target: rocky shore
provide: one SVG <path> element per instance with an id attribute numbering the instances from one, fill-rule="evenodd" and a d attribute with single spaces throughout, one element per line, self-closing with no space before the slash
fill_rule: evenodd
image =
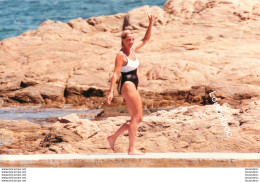
<path id="1" fill-rule="evenodd" d="M 38 104 L 50 107 L 66 104 L 83 105 L 94 108 L 105 105 L 105 97 L 109 88 L 111 76 L 114 65 L 115 56 L 120 48 L 120 36 L 122 29 L 131 29 L 136 35 L 136 40 L 141 39 L 144 35 L 148 20 L 145 13 L 148 9 L 155 17 L 152 35 L 150 42 L 136 54 L 141 62 L 139 72 L 140 84 L 139 89 L 142 95 L 145 108 L 171 106 L 177 103 L 209 104 L 208 93 L 214 90 L 218 93 L 219 98 L 233 106 L 239 105 L 245 100 L 259 97 L 260 47 L 259 49 L 260 3 L 252 0 L 224 1 L 198 0 L 178 1 L 168 0 L 162 9 L 156 6 L 151 7 L 145 6 L 123 13 L 108 16 L 92 17 L 84 20 L 80 18 L 72 20 L 67 23 L 55 22 L 48 20 L 44 22 L 35 30 L 28 31 L 19 36 L 0 41 L 0 102 L 3 106 L 12 105 L 23 105 Z M 115 96 L 114 105 L 122 105 L 122 99 L 115 90 Z"/>
<path id="2" fill-rule="evenodd" d="M 225 128 L 221 123 L 214 105 L 180 107 L 167 111 L 158 111 L 144 117 L 143 121 L 139 126 L 136 139 L 136 145 L 138 149 L 144 152 L 227 152 L 250 153 L 255 153 L 259 152 L 260 146 L 260 137 L 259 139 L 260 128 L 259 121 L 260 115 L 259 111 L 260 107 L 260 101 L 255 101 L 239 109 L 232 109 L 229 104 L 223 104 L 222 107 L 223 114 L 227 120 L 228 125 L 231 135 L 226 135 Z M 80 119 L 75 113 L 62 118 L 54 123 L 41 125 L 23 120 L 0 120 L 0 124 L 2 139 L 13 144 L 0 146 L 0 154 L 34 154 L 71 153 L 111 153 L 112 151 L 109 147 L 106 137 L 112 134 L 124 122 L 130 118 L 126 116 L 111 117 L 101 120 L 94 120 Z M 122 136 L 119 137 L 115 145 L 116 152 L 127 153 L 128 143 L 128 135 L 126 131 Z"/>
<path id="3" fill-rule="evenodd" d="M 110 84 L 116 54 L 120 48 L 120 34 L 123 29 L 131 29 L 139 40 L 143 37 L 148 24 L 148 20 L 145 13 L 148 9 L 155 17 L 151 40 L 146 46 L 136 53 L 140 62 L 140 68 L 138 72 L 140 82 L 138 88 L 142 98 L 144 109 L 154 109 L 171 106 L 175 109 L 147 114 L 140 126 L 137 138 L 139 149 L 148 152 L 259 152 L 259 136 L 260 60 L 259 34 L 260 22 L 260 2 L 252 0 L 223 1 L 207 0 L 167 0 L 163 8 L 144 6 L 127 12 L 107 16 L 93 17 L 86 19 L 78 18 L 65 23 L 48 20 L 44 22 L 35 30 L 30 30 L 16 37 L 5 39 L 0 42 L 0 106 L 24 106 L 59 107 L 69 103 L 76 107 L 82 107 L 92 109 L 103 109 L 106 119 L 86 120 L 75 117 L 67 123 L 56 121 L 47 125 L 41 125 L 23 120 L 0 120 L 2 141 L 8 142 L 12 137 L 12 145 L 0 145 L 0 153 L 20 154 L 37 153 L 104 153 L 111 152 L 106 141 L 105 137 L 118 128 L 125 120 L 130 119 L 126 116 L 108 117 L 118 115 L 118 110 L 111 114 L 113 108 L 119 108 L 125 103 L 116 90 L 112 105 L 108 106 L 105 101 Z M 228 119 L 228 124 L 232 133 L 232 137 L 227 137 L 218 117 L 210 95 L 211 91 L 216 91 L 215 95 L 223 109 L 224 114 Z M 126 134 L 118 140 L 117 151 L 124 152 L 128 142 Z"/>

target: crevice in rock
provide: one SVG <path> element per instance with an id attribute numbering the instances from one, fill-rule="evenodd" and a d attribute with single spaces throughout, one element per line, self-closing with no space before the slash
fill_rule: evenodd
<path id="1" fill-rule="evenodd" d="M 97 132 L 93 133 L 95 134 L 90 135 L 87 139 L 91 138 L 97 134 L 99 133 Z"/>
<path id="2" fill-rule="evenodd" d="M 104 97 L 104 92 L 100 89 L 90 88 L 86 91 L 84 91 L 83 90 L 82 95 L 88 98 L 89 97 L 95 96 L 96 97 Z"/>
<path id="3" fill-rule="evenodd" d="M 64 97 L 66 98 L 69 94 L 68 90 L 67 89 L 67 85 L 64 90 Z"/>
<path id="4" fill-rule="evenodd" d="M 239 121 L 239 126 L 241 126 L 247 122 L 241 121 Z"/>
<path id="5" fill-rule="evenodd" d="M 20 86 L 20 87 L 25 88 L 31 86 L 33 86 L 37 84 L 35 81 L 21 81 Z"/>
<path id="6" fill-rule="evenodd" d="M 129 26 L 129 15 L 126 15 L 124 18 L 123 23 L 122 30 L 126 30 L 126 27 Z"/>
<path id="7" fill-rule="evenodd" d="M 60 143 L 64 141 L 62 137 L 63 136 L 55 136 L 50 133 L 46 136 L 45 137 L 42 141 L 41 140 L 40 147 L 47 147 L 51 146 L 52 143 Z"/>
<path id="8" fill-rule="evenodd" d="M 10 99 L 17 102 L 24 104 L 27 103 L 31 103 L 32 102 L 31 98 L 27 96 L 26 98 L 26 96 L 22 97 L 15 96 L 13 97 L 9 97 L 9 99 Z"/>
<path id="9" fill-rule="evenodd" d="M 113 47 L 110 45 L 102 45 L 95 43 L 88 43 L 91 45 L 97 46 L 107 49 Z"/>
<path id="10" fill-rule="evenodd" d="M 70 74 L 68 74 L 65 84 L 66 85 L 64 90 L 64 94 L 63 95 L 65 99 L 69 94 L 68 87 L 68 82 L 71 76 Z M 72 75 L 73 73 L 75 71 L 73 71 L 75 68 L 76 67 L 72 68 L 71 73 L 72 71 Z"/>

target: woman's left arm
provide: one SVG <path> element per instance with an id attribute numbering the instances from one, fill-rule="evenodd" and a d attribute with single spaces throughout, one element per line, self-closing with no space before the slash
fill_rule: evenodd
<path id="1" fill-rule="evenodd" d="M 151 15 L 148 13 L 147 13 L 149 21 L 149 25 L 146 32 L 144 37 L 141 41 L 136 43 L 133 47 L 134 51 L 138 50 L 139 49 L 145 45 L 149 40 L 151 36 L 152 27 L 153 23 L 153 15 Z"/>

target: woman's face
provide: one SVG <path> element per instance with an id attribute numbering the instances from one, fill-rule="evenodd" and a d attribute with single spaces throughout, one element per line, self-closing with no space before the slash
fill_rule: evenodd
<path id="1" fill-rule="evenodd" d="M 126 38 L 124 39 L 122 39 L 124 45 L 131 48 L 133 46 L 134 42 L 134 35 L 132 34 L 128 34 Z"/>

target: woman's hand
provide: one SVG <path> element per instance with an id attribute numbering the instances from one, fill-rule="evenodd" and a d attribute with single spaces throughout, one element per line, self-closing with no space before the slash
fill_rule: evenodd
<path id="1" fill-rule="evenodd" d="M 150 25 L 151 24 L 152 24 L 154 16 L 149 14 L 149 12 L 147 12 L 148 17 Z"/>
<path id="2" fill-rule="evenodd" d="M 108 96 L 107 97 L 107 103 L 110 105 L 113 98 L 113 92 L 110 92 Z"/>
<path id="3" fill-rule="evenodd" d="M 149 25 L 146 31 L 144 38 L 140 41 L 134 44 L 136 45 L 133 47 L 134 51 L 136 51 L 142 47 L 149 41 L 151 34 L 151 32 L 153 24 L 153 20 L 154 16 L 149 14 L 147 10 L 147 14 L 149 21 Z"/>

